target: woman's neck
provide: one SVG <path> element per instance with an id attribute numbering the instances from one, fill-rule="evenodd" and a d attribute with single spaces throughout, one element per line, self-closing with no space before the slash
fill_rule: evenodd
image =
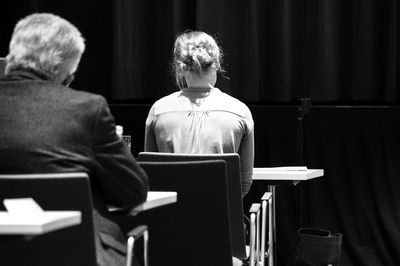
<path id="1" fill-rule="evenodd" d="M 204 72 L 199 74 L 197 73 L 189 73 L 185 74 L 186 83 L 188 87 L 197 88 L 195 87 L 208 88 L 213 88 L 216 82 L 216 72 L 214 71 L 207 71 L 209 72 Z"/>

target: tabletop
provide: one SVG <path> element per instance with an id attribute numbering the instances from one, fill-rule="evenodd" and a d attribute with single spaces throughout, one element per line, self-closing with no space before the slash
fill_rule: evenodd
<path id="1" fill-rule="evenodd" d="M 253 180 L 280 181 L 303 181 L 313 179 L 324 175 L 324 169 L 308 169 L 305 167 L 273 167 L 269 168 L 253 168 Z"/>
<path id="2" fill-rule="evenodd" d="M 76 225 L 81 224 L 81 211 L 45 211 L 31 198 L 18 198 L 14 199 L 4 199 L 3 203 L 8 211 L 0 211 L 0 235 L 22 234 L 25 235 L 38 235 Z"/>
<path id="3" fill-rule="evenodd" d="M 167 191 L 149 191 L 147 194 L 147 198 L 145 202 L 137 206 L 134 210 L 139 211 L 143 211 L 170 204 L 175 203 L 177 200 L 177 192 Z"/>

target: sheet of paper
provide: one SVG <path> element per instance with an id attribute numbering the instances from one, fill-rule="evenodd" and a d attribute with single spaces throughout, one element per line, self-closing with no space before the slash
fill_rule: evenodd
<path id="1" fill-rule="evenodd" d="M 28 216 L 36 214 L 39 214 L 43 212 L 43 209 L 31 198 L 17 198 L 13 199 L 4 199 L 3 202 L 4 205 L 10 215 L 21 215 Z"/>
<path id="2" fill-rule="evenodd" d="M 278 171 L 306 171 L 308 170 L 306 166 L 286 166 L 282 167 L 270 167 L 264 168 L 266 167 L 260 168 L 256 168 L 259 169 L 265 170 Z"/>

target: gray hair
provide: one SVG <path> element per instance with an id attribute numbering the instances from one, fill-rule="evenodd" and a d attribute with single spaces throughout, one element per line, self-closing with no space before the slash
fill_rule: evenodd
<path id="1" fill-rule="evenodd" d="M 7 56 L 7 64 L 5 72 L 8 73 L 14 69 L 22 68 L 35 70 L 53 77 L 61 72 L 67 66 L 70 73 L 75 72 L 81 57 L 85 49 L 84 39 L 78 29 L 68 21 L 56 15 L 45 13 L 36 13 L 28 16 L 20 20 L 16 25 L 9 46 L 9 53 Z"/>

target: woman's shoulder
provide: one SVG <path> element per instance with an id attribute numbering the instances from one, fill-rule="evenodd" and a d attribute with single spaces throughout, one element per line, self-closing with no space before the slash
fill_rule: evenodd
<path id="1" fill-rule="evenodd" d="M 185 98 L 184 100 L 181 96 L 180 98 L 181 92 L 179 91 L 170 94 L 161 98 L 154 103 L 152 107 L 154 110 L 154 114 L 157 115 L 161 113 L 175 111 L 182 111 L 187 109 L 187 107 L 185 103 Z"/>
<path id="2" fill-rule="evenodd" d="M 251 117 L 251 112 L 247 105 L 238 99 L 226 93 L 222 92 L 221 93 L 217 100 L 218 106 L 219 104 L 221 108 L 224 108 L 239 115 L 243 117 Z"/>

